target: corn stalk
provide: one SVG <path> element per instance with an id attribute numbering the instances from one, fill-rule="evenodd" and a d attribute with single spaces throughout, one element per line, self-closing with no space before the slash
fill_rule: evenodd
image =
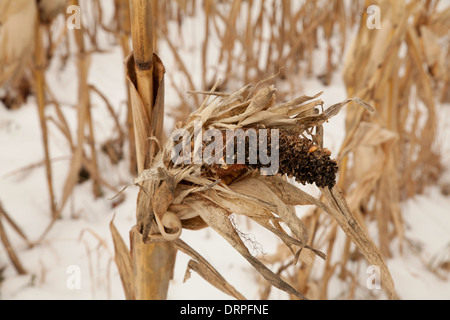
<path id="1" fill-rule="evenodd" d="M 97 164 L 94 133 L 90 108 L 89 85 L 87 81 L 90 64 L 90 56 L 85 47 L 84 37 L 82 28 L 79 30 L 75 29 L 74 34 L 78 49 L 77 55 L 78 77 L 78 100 L 77 113 L 78 117 L 77 138 L 77 144 L 74 149 L 68 175 L 65 183 L 60 210 L 61 211 L 65 205 L 74 187 L 78 180 L 79 173 L 84 163 L 88 169 L 93 181 L 93 192 L 96 197 L 102 196 L 99 182 L 100 178 Z M 84 149 L 84 143 L 88 141 L 91 151 L 91 157 L 90 161 L 85 158 Z M 79 6 L 79 0 L 72 0 L 70 4 Z M 86 139 L 85 129 L 87 125 L 89 132 L 89 137 Z"/>
<path id="2" fill-rule="evenodd" d="M 157 56 L 153 54 L 154 34 L 153 26 L 152 1 L 142 0 L 131 0 L 130 5 L 131 27 L 133 50 L 133 54 L 127 58 L 127 76 L 130 93 L 135 140 L 137 169 L 139 173 L 150 166 L 157 151 L 157 143 L 150 138 L 161 140 L 164 116 L 164 66 Z M 137 225 L 130 231 L 131 251 L 131 263 L 133 271 L 133 293 L 127 293 L 127 297 L 133 297 L 139 300 L 166 300 L 169 282 L 172 278 L 177 249 L 173 243 L 165 241 L 154 241 L 158 237 L 153 235 L 152 224 L 154 217 L 152 198 L 156 187 L 153 181 L 147 181 L 140 184 L 141 189 L 137 201 Z"/>
<path id="3" fill-rule="evenodd" d="M 115 0 L 116 11 L 117 29 L 117 35 L 124 57 L 128 55 L 130 51 L 130 36 L 131 32 L 130 15 L 130 9 L 129 0 Z M 128 137 L 129 151 L 129 169 L 131 174 L 134 175 L 137 173 L 136 151 L 135 140 L 132 111 L 131 100 L 129 95 L 129 91 L 127 91 L 128 96 L 127 103 L 127 117 L 126 124 Z"/>
<path id="4" fill-rule="evenodd" d="M 44 160 L 46 172 L 47 184 L 49 192 L 51 214 L 53 219 L 56 219 L 57 213 L 55 199 L 53 190 L 52 175 L 52 171 L 50 159 L 48 140 L 48 131 L 45 116 L 45 108 L 46 104 L 45 95 L 45 73 L 44 75 L 46 61 L 43 43 L 43 27 L 37 23 L 35 29 L 35 43 L 34 62 L 35 64 L 34 69 L 35 87 L 37 99 L 38 111 L 42 132 L 42 138 L 43 142 L 45 159 Z"/>
<path id="5" fill-rule="evenodd" d="M 30 246 L 28 239 L 22 231 L 14 222 L 8 215 L 0 202 L 0 241 L 5 248 L 10 260 L 17 272 L 21 275 L 27 274 L 27 272 L 13 248 L 7 236 L 5 228 L 1 219 L 5 218 L 5 221 L 11 225 L 12 229 L 16 231 L 16 233 L 24 239 L 28 244 Z"/>

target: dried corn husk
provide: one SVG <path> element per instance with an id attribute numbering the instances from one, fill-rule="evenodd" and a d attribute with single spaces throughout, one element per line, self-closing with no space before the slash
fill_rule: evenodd
<path id="1" fill-rule="evenodd" d="M 151 180 L 155 188 L 152 205 L 159 234 L 151 237 L 152 241 L 170 240 L 175 241 L 181 234 L 182 228 L 196 229 L 209 226 L 223 237 L 266 279 L 273 285 L 303 300 L 304 296 L 263 264 L 249 252 L 232 221 L 233 214 L 245 215 L 267 229 L 284 242 L 297 259 L 304 249 L 324 259 L 326 255 L 308 246 L 308 232 L 302 220 L 298 218 L 292 205 L 315 205 L 332 214 L 341 226 L 371 262 L 375 262 L 381 265 L 387 291 L 395 298 L 392 279 L 379 253 L 362 228 L 355 224 L 355 220 L 347 207 L 333 200 L 338 191 L 333 187 L 331 192 L 324 193 L 329 201 L 329 205 L 293 186 L 281 175 L 270 176 L 264 175 L 257 169 L 238 172 L 238 176 L 226 183 L 217 176 L 205 175 L 202 164 L 175 165 L 170 159 L 176 143 L 170 138 L 157 155 L 151 167 L 145 170 L 134 180 L 136 184 Z M 239 129 L 253 127 L 259 127 L 284 130 L 294 135 L 310 136 L 311 141 L 323 141 L 322 130 L 313 131 L 338 113 L 344 105 L 353 101 L 372 111 L 372 107 L 358 99 L 349 99 L 330 107 L 320 114 L 314 108 L 324 102 L 314 100 L 318 95 L 311 97 L 304 96 L 280 105 L 275 105 L 276 90 L 272 85 L 258 89 L 247 86 L 232 94 L 227 94 L 210 92 L 202 105 L 178 128 L 186 130 L 189 134 L 189 142 L 194 145 L 198 121 L 201 119 L 202 129 Z"/>

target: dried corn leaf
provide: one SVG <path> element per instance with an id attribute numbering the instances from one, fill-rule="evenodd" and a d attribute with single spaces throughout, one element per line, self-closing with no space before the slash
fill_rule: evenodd
<path id="1" fill-rule="evenodd" d="M 315 109 L 318 105 L 323 106 L 324 102 L 321 100 L 316 100 L 301 106 L 292 108 L 288 111 L 288 115 L 291 116 L 295 116 L 295 118 L 299 118 L 303 116 L 308 115 L 315 113 Z"/>
<path id="2" fill-rule="evenodd" d="M 272 176 L 268 177 L 263 177 L 266 181 L 266 185 L 287 205 L 315 205 L 320 207 L 322 205 L 319 200 L 293 185 L 284 179 L 278 176 Z"/>
<path id="3" fill-rule="evenodd" d="M 371 264 L 380 268 L 382 281 L 385 290 L 390 299 L 398 299 L 394 286 L 394 283 L 390 273 L 379 251 L 375 245 L 370 239 L 367 234 L 354 217 L 348 207 L 346 202 L 337 186 L 331 189 L 326 188 L 322 189 L 323 193 L 328 201 L 330 205 L 327 212 L 333 216 L 346 234 L 357 246 L 369 262 Z"/>
<path id="4" fill-rule="evenodd" d="M 305 299 L 305 297 L 275 274 L 256 258 L 252 256 L 243 242 L 229 219 L 229 213 L 223 208 L 216 205 L 208 200 L 196 201 L 191 204 L 194 210 L 196 210 L 205 222 L 213 229 L 217 232 L 235 248 L 259 273 L 274 286 L 301 299 Z"/>
<path id="5" fill-rule="evenodd" d="M 211 284 L 223 292 L 239 300 L 246 300 L 244 296 L 240 293 L 230 284 L 226 281 L 214 267 L 197 252 L 186 243 L 180 239 L 176 239 L 176 244 L 178 249 L 192 257 L 192 258 L 196 260 L 190 260 L 188 264 L 184 281 L 186 281 L 189 276 L 189 270 L 191 269 L 197 272 L 203 278 Z"/>
<path id="6" fill-rule="evenodd" d="M 279 113 L 291 115 L 289 112 L 298 108 L 310 108 L 305 105 L 301 105 L 304 103 L 317 98 L 323 94 L 323 92 L 319 92 L 319 93 L 313 96 L 306 96 L 306 95 L 298 97 L 292 100 L 285 103 L 283 103 L 277 106 L 272 107 L 271 110 L 272 111 Z M 303 111 L 303 109 L 299 109 L 301 110 L 299 112 Z"/>
<path id="7" fill-rule="evenodd" d="M 272 107 L 275 102 L 275 98 L 274 93 L 275 95 L 276 90 L 273 86 L 269 86 L 257 91 L 256 95 L 252 99 L 250 104 L 244 113 L 245 116 L 252 115 L 260 111 L 265 110 L 271 107 Z"/>
<path id="8" fill-rule="evenodd" d="M 211 271 L 212 270 L 199 263 L 194 260 L 190 260 L 188 263 L 185 275 L 184 282 L 190 277 L 190 271 L 192 270 L 196 272 L 204 279 L 209 283 L 221 291 L 239 300 L 245 300 L 245 298 L 234 290 L 233 292 L 228 286 L 228 282 L 227 284 L 224 279 L 219 273 Z"/>
<path id="9" fill-rule="evenodd" d="M 133 267 L 130 252 L 122 238 L 119 233 L 114 224 L 114 216 L 110 223 L 110 229 L 114 245 L 115 255 L 115 260 L 121 279 L 122 285 L 124 289 L 126 300 L 135 300 L 134 285 Z"/>
<path id="10" fill-rule="evenodd" d="M 151 180 L 153 181 L 162 180 L 166 180 L 168 177 L 167 171 L 160 167 L 155 168 L 143 170 L 134 180 L 134 184 L 139 184 L 145 181 Z"/>
<path id="11" fill-rule="evenodd" d="M 254 179 L 252 180 L 248 180 L 240 181 L 232 185 L 230 188 L 236 192 L 272 203 L 274 206 L 273 210 L 295 235 L 298 240 L 304 245 L 305 245 L 308 239 L 308 234 L 306 228 L 302 222 L 297 216 L 295 212 L 291 207 L 287 205 L 274 193 L 270 189 L 263 179 Z"/>
<path id="12" fill-rule="evenodd" d="M 3 225 L 2 219 L 5 217 L 6 221 L 12 222 L 12 220 L 10 220 L 8 215 L 5 211 L 1 203 L 0 204 L 0 242 L 4 244 L 3 245 L 9 257 L 11 262 L 18 273 L 21 275 L 27 274 L 26 270 L 23 266 L 20 260 L 12 246 L 6 233 L 6 231 Z M 14 223 L 12 223 L 13 229 L 17 230 Z M 21 232 L 17 233 L 21 234 Z"/>
<path id="13" fill-rule="evenodd" d="M 240 197 L 237 193 L 235 197 L 230 197 L 230 194 L 213 192 L 213 191 L 204 193 L 204 196 L 209 200 L 224 208 L 229 208 L 230 211 L 236 214 L 244 215 L 253 219 L 255 218 L 267 220 L 274 218 L 273 216 L 267 208 L 262 207 L 260 202 L 253 201 Z"/>
<path id="14" fill-rule="evenodd" d="M 127 77 L 131 103 L 135 136 L 136 140 L 136 148 L 138 168 L 138 172 L 140 172 L 146 168 L 146 161 L 149 143 L 150 121 L 150 116 L 147 111 L 134 82 L 136 75 L 132 73 L 134 70 L 134 62 L 133 55 L 130 55 L 127 62 L 128 68 L 127 67 L 128 72 Z"/>
<path id="15" fill-rule="evenodd" d="M 252 124 L 256 124 L 267 123 L 268 120 L 272 121 L 280 119 L 283 119 L 283 115 L 278 115 L 270 111 L 264 110 L 265 111 L 260 111 L 249 116 L 243 120 L 239 122 L 239 125 L 244 127 Z"/>
<path id="16" fill-rule="evenodd" d="M 371 112 L 375 112 L 375 110 L 371 105 L 364 101 L 359 98 L 349 98 L 340 103 L 331 106 L 331 107 L 327 108 L 325 112 L 324 113 L 327 120 L 328 120 L 332 117 L 336 116 L 341 110 L 342 108 L 350 102 L 354 102 L 364 107 L 367 111 Z"/>

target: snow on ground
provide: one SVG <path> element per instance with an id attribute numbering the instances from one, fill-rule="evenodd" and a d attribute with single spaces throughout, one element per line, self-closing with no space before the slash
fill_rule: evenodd
<path id="1" fill-rule="evenodd" d="M 0 285 L 0 299 L 124 299 L 123 289 L 113 258 L 113 247 L 109 226 L 112 219 L 124 239 L 128 243 L 128 232 L 134 224 L 137 188 L 131 185 L 124 191 L 125 201 L 113 208 L 111 199 L 116 193 L 104 188 L 105 196 L 94 200 L 90 181 L 76 187 L 62 215 L 39 244 L 31 248 L 6 224 L 7 233 L 28 274 L 23 276 L 17 275 L 9 260 L 4 247 L 0 245 L 0 270 L 5 267 Z M 22 108 L 10 112 L 0 105 L 0 198 L 4 208 L 23 230 L 32 243 L 40 238 L 50 222 L 49 204 L 44 165 L 25 168 L 43 161 L 44 156 L 35 98 L 30 98 Z M 403 215 L 407 229 L 402 254 L 398 253 L 398 243 L 393 243 L 394 258 L 387 261 L 393 276 L 399 296 L 405 299 L 450 299 L 449 272 L 440 271 L 440 277 L 429 270 L 437 257 L 450 257 L 450 198 L 443 195 L 437 186 L 403 204 Z M 259 299 L 258 277 L 249 264 L 223 239 L 210 229 L 198 231 L 183 231 L 182 238 L 216 267 L 219 272 L 248 299 Z M 123 58 L 120 47 L 111 45 L 107 37 L 104 42 L 108 52 L 94 54 L 88 80 L 105 94 L 123 123 L 125 116 L 126 89 L 123 74 Z M 77 87 L 76 68 L 72 59 L 62 71 L 57 58 L 47 73 L 48 84 L 60 102 L 74 134 L 76 127 L 75 108 Z M 229 299 L 229 297 L 208 284 L 193 271 L 187 282 L 183 282 L 188 256 L 178 253 L 174 276 L 169 291 L 169 299 Z M 70 151 L 65 139 L 54 125 L 49 124 L 50 146 L 56 199 L 60 199 L 69 164 Z M 324 87 L 317 79 L 302 79 L 302 94 L 313 94 L 324 90 L 322 98 L 327 106 L 347 99 L 346 90 L 339 72 L 336 72 L 329 87 Z M 114 125 L 103 103 L 96 95 L 91 94 L 97 142 L 102 142 L 114 136 Z M 277 240 L 256 226 L 246 229 L 247 221 L 236 217 L 236 223 L 259 245 L 252 248 L 255 255 L 274 253 L 278 245 Z M 133 177 L 128 174 L 126 160 L 114 167 L 105 156 L 100 155 L 99 164 L 104 178 L 119 189 L 131 183 Z M 344 113 L 330 120 L 325 128 L 327 148 L 336 153 L 344 137 Z M 167 48 L 160 44 L 169 78 L 176 65 Z M 168 107 L 177 106 L 178 102 L 170 81 L 167 81 L 166 96 Z M 450 148 L 448 141 L 449 123 L 444 123 L 443 130 L 444 157 L 448 159 Z M 197 64 L 194 51 L 187 56 L 186 67 L 196 69 Z M 287 299 L 286 294 L 273 289 L 270 299 Z M 80 288 L 72 281 L 74 272 L 80 274 Z M 48 117 L 55 117 L 54 106 L 48 106 Z M 338 282 L 331 292 L 340 292 Z M 189 32 L 199 27 L 194 22 Z M 444 111 L 448 114 L 450 106 L 446 106 Z M 166 125 L 173 125 L 169 117 Z M 362 272 L 362 283 L 367 275 Z M 197 85 L 201 80 L 193 79 Z"/>

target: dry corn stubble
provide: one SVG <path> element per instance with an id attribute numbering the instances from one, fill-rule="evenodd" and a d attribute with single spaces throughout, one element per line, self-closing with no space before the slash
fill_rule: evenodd
<path id="1" fill-rule="evenodd" d="M 204 1 L 202 5 L 196 5 L 196 1 L 171 2 L 167 1 L 158 2 L 158 26 L 158 37 L 169 45 L 178 66 L 179 72 L 169 75 L 170 79 L 175 85 L 181 104 L 173 112 L 180 113 L 175 120 L 183 120 L 199 103 L 194 96 L 195 101 L 189 101 L 178 87 L 182 80 L 186 80 L 191 91 L 196 86 L 207 89 L 211 88 L 218 74 L 223 74 L 221 86 L 233 90 L 246 83 L 255 82 L 279 71 L 282 79 L 288 83 L 289 90 L 278 92 L 280 96 L 298 91 L 299 79 L 291 75 L 312 75 L 319 69 L 319 79 L 325 83 L 329 83 L 332 75 L 336 68 L 336 60 L 340 61 L 347 43 L 346 30 L 357 22 L 354 18 L 361 15 L 363 1 L 357 1 L 347 8 L 342 0 L 324 1 L 307 0 L 302 2 L 286 0 L 248 1 L 233 0 L 228 2 Z M 192 45 L 192 41 L 184 41 L 174 44 L 171 36 L 176 29 L 182 30 L 188 27 L 190 16 L 203 19 L 205 33 L 199 45 L 201 53 L 200 61 L 201 69 L 201 77 L 197 78 L 195 70 L 190 70 L 183 53 L 188 51 L 185 46 Z M 317 50 L 324 42 L 326 46 L 327 56 L 325 65 L 319 66 L 316 58 Z M 352 12 L 350 20 L 347 10 Z"/>
<path id="2" fill-rule="evenodd" d="M 367 221 L 375 220 L 378 228 L 378 246 L 383 257 L 390 257 L 392 240 L 398 237 L 401 251 L 404 237 L 403 213 L 399 210 L 401 201 L 423 191 L 426 186 L 436 181 L 443 167 L 439 157 L 439 147 L 436 143 L 438 106 L 435 101 L 441 87 L 445 88 L 445 80 L 437 69 L 444 70 L 443 58 L 450 48 L 441 45 L 448 37 L 449 19 L 444 22 L 443 17 L 449 15 L 450 7 L 437 12 L 437 2 L 422 1 L 412 2 L 383 0 L 370 3 L 380 6 L 382 17 L 381 30 L 370 30 L 365 24 L 368 15 L 363 15 L 359 30 L 348 53 L 344 70 L 344 76 L 349 96 L 355 95 L 371 103 L 378 112 L 371 114 L 353 104 L 349 106 L 347 114 L 347 134 L 338 158 L 340 177 L 338 184 L 345 194 L 350 210 L 362 227 L 366 228 Z M 327 299 L 328 280 L 336 273 L 341 280 L 350 280 L 348 297 L 355 297 L 354 278 L 362 262 L 348 237 L 342 251 L 336 253 L 340 258 L 337 263 L 327 264 L 321 275 L 311 275 L 312 264 L 309 268 L 299 268 L 296 275 L 290 276 L 293 281 L 301 278 L 300 288 L 311 288 L 311 294 L 319 292 L 319 298 Z M 310 243 L 319 248 L 327 247 L 327 253 L 336 252 L 336 228 L 323 229 L 323 225 L 330 223 L 320 210 L 311 211 L 304 223 L 312 229 Z M 318 292 L 316 278 L 323 279 Z"/>
<path id="3" fill-rule="evenodd" d="M 442 30 L 449 27 L 449 22 L 440 20 L 444 15 L 448 15 L 450 7 L 438 12 L 436 6 L 427 1 L 408 3 L 404 1 L 383 1 L 377 2 L 383 13 L 381 34 L 372 37 L 368 28 L 361 27 L 350 51 L 344 72 L 344 77 L 349 93 L 357 95 L 373 104 L 377 110 L 377 116 L 368 115 L 355 108 L 350 107 L 347 116 L 347 135 L 342 152 L 344 174 L 341 183 L 342 187 L 353 199 L 349 200 L 351 207 L 360 217 L 371 216 L 375 218 L 378 224 L 381 251 L 386 258 L 391 255 L 389 247 L 392 237 L 388 231 L 390 224 L 394 226 L 394 236 L 399 238 L 401 246 L 404 235 L 403 219 L 400 210 L 400 202 L 418 193 L 422 193 L 425 187 L 437 181 L 442 170 L 439 147 L 436 143 L 438 106 L 434 97 L 438 95 L 437 89 L 444 80 L 438 69 L 445 70 L 444 59 L 446 48 L 439 43 L 449 36 Z M 353 155 L 353 165 L 346 165 L 348 153 Z M 358 190 L 350 188 L 350 182 L 358 182 Z M 370 199 L 376 204 L 372 209 L 368 204 Z"/>
<path id="4" fill-rule="evenodd" d="M 6 232 L 3 222 L 3 219 L 5 219 L 4 221 L 9 223 L 13 230 L 24 240 L 28 243 L 28 246 L 32 246 L 31 245 L 25 234 L 23 232 L 11 218 L 7 213 L 3 207 L 2 203 L 0 203 L 0 239 L 12 263 L 18 274 L 22 275 L 27 274 L 27 270 L 23 265 L 11 244 Z"/>
<path id="5" fill-rule="evenodd" d="M 101 196 L 100 183 L 117 192 L 117 190 L 101 177 L 97 166 L 94 130 L 90 110 L 86 113 L 85 102 L 89 100 L 88 93 L 87 75 L 89 67 L 89 56 L 84 43 L 88 38 L 93 41 L 95 48 L 95 37 L 98 27 L 75 33 L 78 57 L 79 82 L 80 86 L 78 118 L 80 124 L 76 144 L 72 138 L 69 126 L 60 104 L 56 99 L 46 81 L 46 72 L 57 48 L 65 42 L 69 47 L 68 34 L 66 24 L 53 24 L 57 16 L 64 13 L 69 2 L 65 0 L 49 1 L 6 1 L 0 1 L 0 43 L 5 44 L 0 50 L 0 86 L 6 89 L 7 95 L 12 95 L 13 101 L 25 101 L 29 92 L 26 86 L 34 85 L 42 134 L 44 150 L 44 158 L 42 162 L 45 166 L 47 183 L 49 191 L 51 221 L 36 242 L 28 245 L 31 246 L 41 242 L 58 219 L 79 178 L 79 173 L 84 169 L 93 180 L 94 190 L 94 195 Z M 54 124 L 67 139 L 69 150 L 74 152 L 61 199 L 57 204 L 53 190 L 52 162 L 50 158 L 48 126 L 48 121 Z M 50 104 L 54 105 L 57 118 L 50 116 L 46 109 Z M 90 158 L 82 150 L 86 142 L 92 150 Z M 80 134 L 84 129 L 87 125 L 89 132 L 85 140 Z M 66 57 L 61 56 L 62 63 L 69 56 L 69 48 Z M 85 20 L 86 25 L 90 25 L 92 21 Z M 97 11 L 101 13 L 101 8 L 97 7 Z M 71 3 L 78 5 L 78 0 Z M 93 19 L 100 19 L 101 14 Z M 13 97 L 18 94 L 24 97 Z M 86 2 L 82 2 L 83 9 Z M 27 75 L 33 75 L 33 79 Z M 22 237 L 26 236 L 21 232 Z"/>

